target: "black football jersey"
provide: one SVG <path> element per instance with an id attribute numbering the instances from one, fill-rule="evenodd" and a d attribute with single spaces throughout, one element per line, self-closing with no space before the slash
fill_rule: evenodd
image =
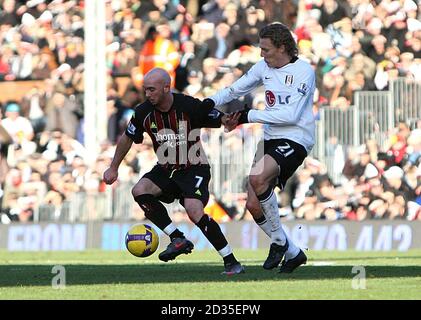
<path id="1" fill-rule="evenodd" d="M 203 107 L 200 100 L 186 95 L 173 93 L 173 104 L 168 112 L 162 112 L 156 109 L 148 100 L 136 106 L 135 111 L 124 133 L 135 143 L 142 143 L 144 131 L 150 136 L 153 143 L 153 147 L 158 159 L 158 163 L 170 169 L 178 169 L 199 164 L 207 164 L 207 159 L 202 147 L 200 140 L 200 129 L 205 127 L 210 128 L 217 128 L 221 126 L 221 118 L 223 114 L 212 107 Z"/>

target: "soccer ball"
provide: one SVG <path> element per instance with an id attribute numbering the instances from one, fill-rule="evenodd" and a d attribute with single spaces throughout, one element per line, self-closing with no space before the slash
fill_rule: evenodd
<path id="1" fill-rule="evenodd" d="M 132 226 L 129 230 L 126 235 L 125 240 L 126 247 L 131 254 L 138 257 L 147 257 L 153 254 L 157 250 L 159 242 L 159 237 L 157 233 L 151 226 L 144 224 L 137 224 Z"/>

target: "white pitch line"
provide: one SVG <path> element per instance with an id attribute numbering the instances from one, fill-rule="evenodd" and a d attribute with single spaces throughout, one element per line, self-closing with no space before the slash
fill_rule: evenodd
<path id="1" fill-rule="evenodd" d="M 335 265 L 336 263 L 337 262 L 327 261 L 315 261 L 311 263 L 311 265 L 316 266 L 326 266 Z"/>

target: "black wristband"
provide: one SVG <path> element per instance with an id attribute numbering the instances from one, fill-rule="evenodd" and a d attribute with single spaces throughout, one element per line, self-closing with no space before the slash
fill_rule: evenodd
<path id="1" fill-rule="evenodd" d="M 201 104 L 203 105 L 201 106 L 211 109 L 215 106 L 215 102 L 211 99 L 207 98 L 203 100 Z"/>

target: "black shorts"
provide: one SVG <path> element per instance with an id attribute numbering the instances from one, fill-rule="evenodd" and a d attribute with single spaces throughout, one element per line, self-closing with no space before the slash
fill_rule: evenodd
<path id="1" fill-rule="evenodd" d="M 151 171 L 145 174 L 142 178 L 148 178 L 162 190 L 162 194 L 157 198 L 161 201 L 167 203 L 172 203 L 175 199 L 179 199 L 181 204 L 184 205 L 184 198 L 192 198 L 199 199 L 205 207 L 209 199 L 209 183 L 211 175 L 209 165 L 199 165 L 193 166 L 183 169 L 171 171 L 160 165 L 155 165 Z"/>
<path id="2" fill-rule="evenodd" d="M 262 148 L 262 142 L 263 142 L 264 146 L 264 155 L 268 154 L 276 161 L 279 166 L 280 172 L 276 184 L 282 189 L 285 187 L 287 180 L 291 177 L 307 156 L 307 152 L 305 148 L 301 145 L 295 142 L 288 139 L 275 139 L 271 140 L 265 140 L 260 142 L 258 148 Z M 257 156 L 263 154 L 259 150 L 256 154 L 255 163 L 262 158 Z"/>

